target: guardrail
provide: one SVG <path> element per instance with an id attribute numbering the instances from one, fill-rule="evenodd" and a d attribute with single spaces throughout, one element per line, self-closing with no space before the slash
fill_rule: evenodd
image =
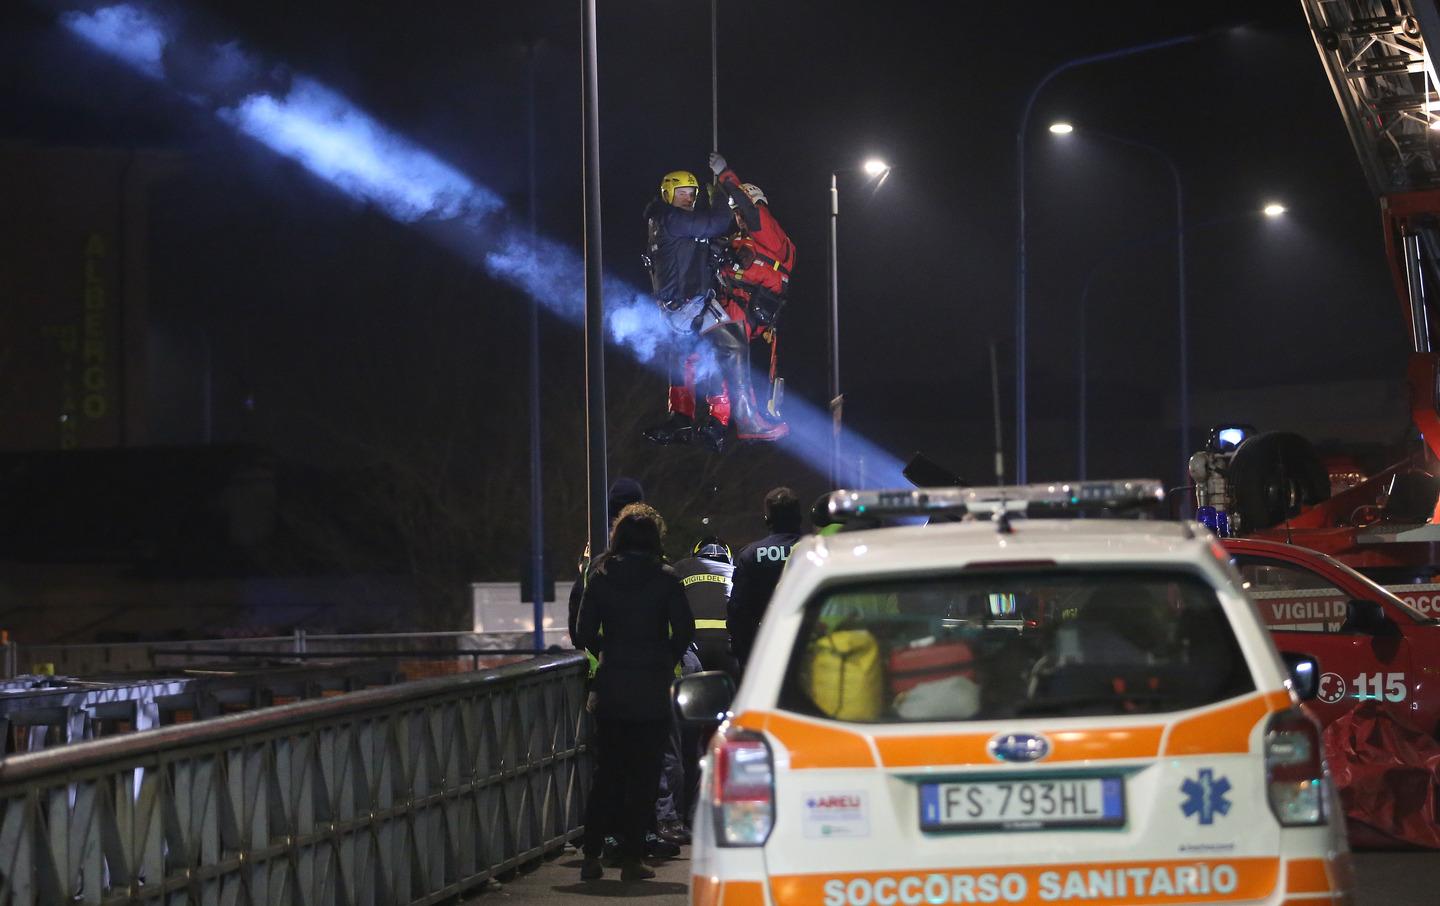
<path id="1" fill-rule="evenodd" d="M 396 659 L 367 658 L 359 661 L 320 664 L 264 663 L 181 670 L 158 677 L 124 675 L 96 681 L 68 677 L 32 676 L 0 680 L 0 756 L 77 742 L 121 732 L 142 731 L 177 722 L 215 717 L 224 713 L 270 706 L 278 703 L 403 682 L 405 677 Z"/>
<path id="2" fill-rule="evenodd" d="M 48 673 L 76 676 L 139 672 L 201 663 L 221 649 L 230 653 L 283 654 L 288 653 L 317 655 L 330 652 L 361 653 L 372 652 L 377 656 L 393 655 L 408 649 L 422 650 L 448 646 L 467 651 L 522 648 L 533 651 L 533 633 L 483 633 L 463 631 L 354 634 L 313 634 L 298 629 L 290 636 L 204 639 L 158 642 L 95 643 L 65 644 L 17 644 L 11 641 L 0 645 L 0 669 L 7 678 L 22 673 Z M 568 646 L 568 631 L 546 630 L 546 644 Z M 155 651 L 164 651 L 163 663 L 156 660 Z M 205 652 L 186 657 L 187 648 Z"/>
<path id="3" fill-rule="evenodd" d="M 579 833 L 589 779 L 584 702 L 585 658 L 572 653 L 547 655 L 496 669 L 356 692 L 62 747 L 0 760 L 0 904 L 125 903 L 427 904 L 463 894 L 495 875 L 558 848 Z"/>

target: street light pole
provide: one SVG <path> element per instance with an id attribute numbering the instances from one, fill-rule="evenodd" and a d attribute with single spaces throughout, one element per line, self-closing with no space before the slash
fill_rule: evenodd
<path id="1" fill-rule="evenodd" d="M 541 443 L 539 297 L 531 298 L 528 328 L 530 350 L 528 374 L 529 405 L 530 487 L 530 542 L 531 554 L 528 568 L 533 596 L 533 644 L 537 652 L 545 649 L 545 581 L 543 481 Z M 531 43 L 527 48 L 527 176 L 530 255 L 533 259 L 536 254 L 538 197 L 536 163 L 536 74 L 538 67 L 538 43 Z"/>
<path id="2" fill-rule="evenodd" d="M 1039 94 L 1048 83 L 1061 74 L 1075 68 L 1193 42 L 1202 36 L 1198 33 L 1155 42 L 1150 42 L 1103 53 L 1072 59 L 1053 68 L 1040 79 L 1029 94 L 1024 105 L 1016 137 L 1018 225 L 1017 230 L 1017 265 L 1015 326 L 1016 344 L 1016 469 L 1017 482 L 1022 484 L 1028 482 L 1027 395 L 1027 264 L 1026 231 L 1026 137 L 1033 108 Z"/>
<path id="3" fill-rule="evenodd" d="M 604 381 L 603 272 L 601 252 L 600 167 L 598 115 L 598 73 L 596 31 L 596 0 L 584 0 L 582 29 L 583 33 L 582 81 L 583 85 L 584 263 L 586 402 L 586 444 L 589 553 L 596 558 L 606 549 L 608 535 L 606 410 Z"/>
<path id="4" fill-rule="evenodd" d="M 828 369 L 832 429 L 829 483 L 832 488 L 839 487 L 843 404 L 840 390 L 839 371 L 838 246 L 838 173 L 851 172 L 856 168 L 844 168 L 831 171 L 830 189 L 829 280 L 828 290 L 829 302 L 829 356 Z M 866 174 L 883 182 L 889 175 L 891 167 L 880 159 L 872 158 L 864 162 L 862 169 Z"/>
<path id="5" fill-rule="evenodd" d="M 830 183 L 829 284 L 828 379 L 832 426 L 830 458 L 829 485 L 833 489 L 839 486 L 839 467 L 841 422 L 838 408 L 842 405 L 839 386 L 838 267 L 837 235 L 838 229 L 838 171 L 832 171 Z"/>

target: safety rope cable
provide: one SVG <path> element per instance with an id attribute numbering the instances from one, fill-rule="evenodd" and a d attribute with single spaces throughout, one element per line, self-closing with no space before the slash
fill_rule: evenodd
<path id="1" fill-rule="evenodd" d="M 710 0 L 711 22 L 711 60 L 712 116 L 712 151 L 718 153 L 719 149 L 718 134 L 718 33 L 717 0 Z"/>

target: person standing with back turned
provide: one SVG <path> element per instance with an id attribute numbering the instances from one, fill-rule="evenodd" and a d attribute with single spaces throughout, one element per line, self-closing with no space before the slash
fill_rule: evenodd
<path id="1" fill-rule="evenodd" d="M 790 488 L 781 486 L 768 491 L 764 503 L 764 521 L 772 533 L 747 546 L 736 559 L 727 622 L 731 637 L 733 653 L 743 669 L 746 664 L 763 616 L 793 547 L 802 535 L 803 518 L 800 500 Z"/>
<path id="2" fill-rule="evenodd" d="M 613 526 L 608 550 L 594 566 L 582 596 L 575 643 L 596 653 L 601 660 L 592 685 L 599 765 L 587 805 L 582 880 L 603 877 L 602 853 L 607 832 L 615 832 L 622 840 L 622 881 L 652 879 L 655 873 L 642 863 L 646 834 L 658 792 L 662 753 L 668 742 L 672 711 L 670 689 L 676 666 L 694 638 L 693 616 L 678 575 L 663 561 L 663 520 L 653 508 L 637 502 L 622 509 Z"/>

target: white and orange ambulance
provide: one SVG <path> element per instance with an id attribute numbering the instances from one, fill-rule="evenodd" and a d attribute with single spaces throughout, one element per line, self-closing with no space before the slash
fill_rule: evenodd
<path id="1" fill-rule="evenodd" d="M 1341 816 L 1325 769 L 1317 726 L 1297 708 L 1299 696 L 1313 695 L 1317 665 L 1309 658 L 1282 661 L 1221 546 L 1199 525 L 1139 520 L 1033 517 L 1117 512 L 1164 495 L 1158 482 L 1128 481 L 981 489 L 834 492 L 827 505 L 834 518 L 870 519 L 909 514 L 967 518 L 951 524 L 877 528 L 813 537 L 796 546 L 773 597 L 738 694 L 723 674 L 698 674 L 676 682 L 676 703 L 686 720 L 727 717 L 709 749 L 694 828 L 691 906 L 950 906 L 954 904 L 1349 904 L 1351 875 Z"/>

